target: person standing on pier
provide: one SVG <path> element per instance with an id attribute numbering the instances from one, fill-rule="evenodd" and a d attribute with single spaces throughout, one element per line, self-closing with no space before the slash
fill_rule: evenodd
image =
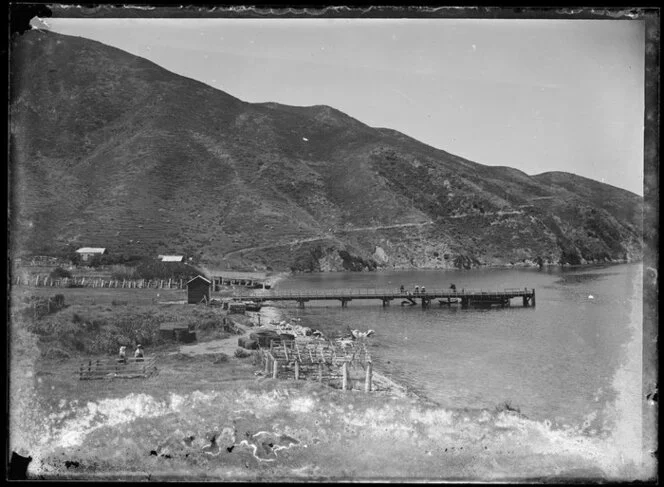
<path id="1" fill-rule="evenodd" d="M 419 292 L 419 286 L 415 286 L 414 290 L 414 294 L 418 294 Z"/>
<path id="2" fill-rule="evenodd" d="M 403 293 L 404 293 L 405 289 L 403 283 L 400 287 L 400 292 Z"/>
<path id="3" fill-rule="evenodd" d="M 144 353 L 143 348 L 141 344 L 138 344 L 134 354 L 135 361 L 139 362 L 144 360 Z"/>

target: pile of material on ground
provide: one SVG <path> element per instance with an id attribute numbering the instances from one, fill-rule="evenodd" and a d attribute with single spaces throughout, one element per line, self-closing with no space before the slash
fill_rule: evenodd
<path id="1" fill-rule="evenodd" d="M 260 347 L 269 348 L 270 342 L 281 343 L 282 340 L 314 341 L 319 340 L 324 340 L 323 334 L 316 330 L 296 324 L 292 324 L 284 320 L 278 323 L 273 322 L 257 328 L 247 337 L 241 337 L 238 341 L 239 346 L 250 349 L 256 349 Z"/>

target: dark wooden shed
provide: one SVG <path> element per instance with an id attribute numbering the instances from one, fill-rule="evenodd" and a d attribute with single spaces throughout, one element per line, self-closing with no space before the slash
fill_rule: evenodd
<path id="1" fill-rule="evenodd" d="M 211 281 L 200 275 L 198 275 L 187 282 L 188 302 L 190 304 L 198 304 L 204 301 L 210 301 L 210 291 Z"/>

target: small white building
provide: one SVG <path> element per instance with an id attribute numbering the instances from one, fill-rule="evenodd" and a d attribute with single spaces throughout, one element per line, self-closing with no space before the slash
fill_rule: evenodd
<path id="1" fill-rule="evenodd" d="M 184 260 L 184 256 L 178 255 L 160 255 L 159 254 L 158 259 L 163 262 L 183 262 Z"/>
<path id="2" fill-rule="evenodd" d="M 91 260 L 93 256 L 99 255 L 103 255 L 107 254 L 106 248 L 83 247 L 75 251 L 80 257 L 81 261 L 87 261 Z"/>

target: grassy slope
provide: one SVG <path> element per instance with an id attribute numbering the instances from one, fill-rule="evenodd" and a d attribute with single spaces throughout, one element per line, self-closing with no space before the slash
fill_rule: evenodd
<path id="1" fill-rule="evenodd" d="M 489 263 L 510 263 L 540 257 L 549 261 L 636 258 L 640 255 L 640 226 L 641 198 L 617 188 L 563 173 L 549 173 L 533 177 L 511 168 L 483 166 L 431 147 L 390 129 L 374 129 L 327 106 L 293 107 L 273 103 L 249 104 L 201 83 L 171 73 L 143 59 L 93 41 L 33 30 L 14 42 L 11 86 L 13 249 L 41 253 L 84 245 L 98 245 L 129 254 L 185 253 L 202 262 L 260 268 L 320 267 L 320 259 L 344 249 L 361 258 L 370 259 L 376 245 L 382 245 L 390 258 L 388 265 L 446 266 L 461 260 Z M 347 228 L 433 221 L 431 229 L 378 230 L 373 236 L 344 233 Z M 303 244 L 301 253 L 292 257 L 288 246 L 258 249 L 223 260 L 227 252 L 314 237 L 327 240 Z M 432 252 L 452 253 L 451 259 L 439 263 Z M 495 212 L 513 212 L 509 218 Z"/>

